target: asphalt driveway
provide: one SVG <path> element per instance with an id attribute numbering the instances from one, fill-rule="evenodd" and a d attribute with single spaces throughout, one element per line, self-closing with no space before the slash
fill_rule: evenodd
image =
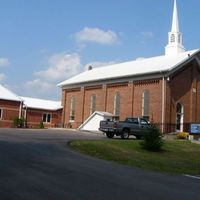
<path id="1" fill-rule="evenodd" d="M 5 200 L 74 200 L 78 199 L 83 200 L 98 200 L 139 199 L 143 200 L 148 199 L 171 200 L 175 199 L 190 200 L 200 199 L 199 191 L 200 187 L 200 180 L 189 177 L 178 175 L 163 174 L 134 168 L 127 167 L 109 162 L 100 160 L 83 155 L 73 151 L 67 146 L 67 142 L 74 139 L 105 139 L 105 136 L 88 133 L 80 133 L 75 131 L 63 130 L 42 130 L 0 129 L 0 199 Z"/>

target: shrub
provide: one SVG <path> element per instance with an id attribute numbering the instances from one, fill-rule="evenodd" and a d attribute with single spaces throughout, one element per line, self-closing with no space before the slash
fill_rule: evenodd
<path id="1" fill-rule="evenodd" d="M 185 132 L 179 132 L 177 135 L 177 139 L 187 139 L 189 137 L 189 133 Z"/>
<path id="2" fill-rule="evenodd" d="M 162 134 L 160 130 L 161 129 L 159 129 L 155 126 L 154 125 L 149 129 L 151 130 L 147 133 L 143 134 L 143 141 L 140 143 L 141 147 L 147 150 L 152 151 L 161 151 L 164 144 L 164 142 L 162 138 Z"/>
<path id="3" fill-rule="evenodd" d="M 13 120 L 14 126 L 15 127 L 20 128 L 24 127 L 25 121 L 25 120 L 26 119 L 17 117 Z"/>
<path id="4" fill-rule="evenodd" d="M 39 125 L 40 130 L 41 129 L 44 129 L 44 123 L 41 121 Z"/>

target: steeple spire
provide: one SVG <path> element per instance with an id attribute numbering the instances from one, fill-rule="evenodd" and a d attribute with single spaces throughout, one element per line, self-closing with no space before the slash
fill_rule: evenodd
<path id="1" fill-rule="evenodd" d="M 165 55 L 172 55 L 177 54 L 183 52 L 185 52 L 185 48 L 183 47 L 182 40 L 182 34 L 183 33 L 179 32 L 179 22 L 178 17 L 177 4 L 176 0 L 174 0 L 174 5 L 173 14 L 172 25 L 171 32 L 168 33 L 168 44 L 165 48 Z"/>
<path id="2" fill-rule="evenodd" d="M 177 5 L 176 0 L 174 2 L 173 18 L 172 23 L 172 27 L 171 32 L 179 32 L 179 25 L 178 16 Z"/>

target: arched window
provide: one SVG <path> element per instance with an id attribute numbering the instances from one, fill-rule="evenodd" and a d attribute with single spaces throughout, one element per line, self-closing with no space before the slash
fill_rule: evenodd
<path id="1" fill-rule="evenodd" d="M 179 131 L 183 131 L 183 122 L 184 112 L 184 108 L 182 104 L 178 103 L 177 102 L 176 109 L 176 130 Z"/>
<path id="2" fill-rule="evenodd" d="M 119 116 L 120 114 L 120 98 L 121 100 L 120 93 L 118 92 L 116 92 L 114 98 L 114 115 Z"/>
<path id="3" fill-rule="evenodd" d="M 74 121 L 75 119 L 75 97 L 72 97 L 70 103 L 70 121 Z"/>
<path id="4" fill-rule="evenodd" d="M 90 108 L 90 115 L 94 113 L 96 109 L 96 96 L 94 93 L 91 97 Z"/>
<path id="5" fill-rule="evenodd" d="M 149 110 L 150 98 L 150 94 L 149 90 L 144 90 L 143 94 L 142 95 L 142 114 L 143 118 L 147 119 L 148 121 L 149 119 Z"/>

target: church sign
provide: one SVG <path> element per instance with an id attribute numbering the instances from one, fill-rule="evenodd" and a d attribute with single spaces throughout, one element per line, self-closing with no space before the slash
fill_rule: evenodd
<path id="1" fill-rule="evenodd" d="M 200 136 L 200 123 L 191 123 L 190 126 L 190 134 L 199 134 Z"/>

